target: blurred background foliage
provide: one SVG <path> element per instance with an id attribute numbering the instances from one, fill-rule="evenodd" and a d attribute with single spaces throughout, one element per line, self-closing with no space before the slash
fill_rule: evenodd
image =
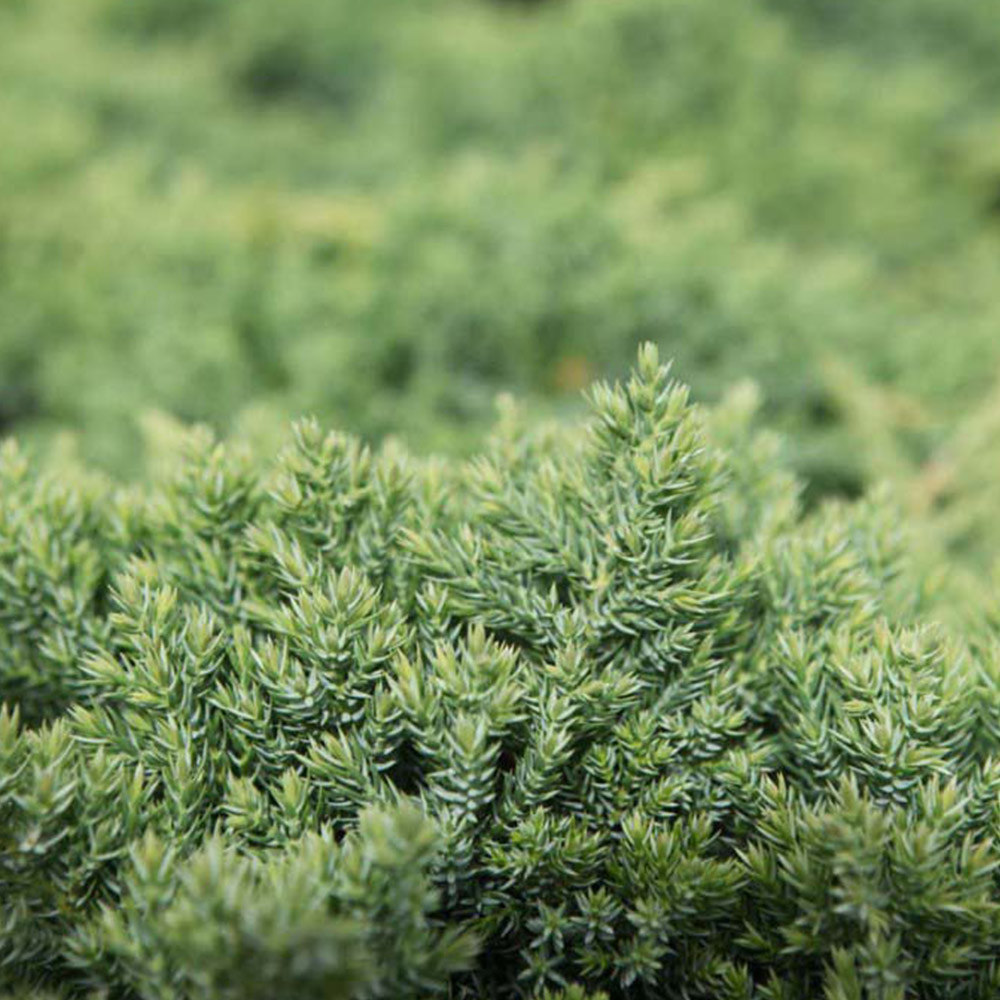
<path id="1" fill-rule="evenodd" d="M 780 430 L 810 495 L 858 494 L 882 478 L 895 482 L 933 552 L 981 577 L 1000 548 L 1000 181 L 1000 17 L 981 0 L 363 0 L 0 0 L 0 432 L 43 444 L 69 432 L 83 458 L 124 477 L 141 469 L 143 414 L 158 412 L 269 442 L 288 419 L 306 412 L 372 439 L 395 433 L 418 451 L 466 451 L 493 420 L 496 394 L 510 389 L 540 414 L 570 410 L 591 379 L 625 372 L 640 340 L 654 339 L 700 398 L 714 399 L 745 377 L 759 383 L 765 422 Z"/>

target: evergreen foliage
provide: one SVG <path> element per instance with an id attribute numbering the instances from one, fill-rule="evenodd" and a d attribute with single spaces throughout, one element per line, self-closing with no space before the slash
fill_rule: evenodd
<path id="1" fill-rule="evenodd" d="M 484 456 L 465 462 L 423 462 L 388 446 L 376 452 L 307 420 L 275 462 L 192 433 L 151 484 L 124 489 L 89 474 L 33 469 L 10 444 L 3 451 L 0 515 L 0 912 L 0 986 L 117 998 L 368 997 L 675 997 L 736 999 L 989 998 L 1000 992 L 1000 671 L 996 655 L 922 624 L 902 562 L 895 513 L 878 499 L 805 512 L 770 440 L 753 432 L 746 392 L 711 413 L 695 407 L 647 347 L 626 384 L 596 386 L 583 428 L 531 430 L 508 408 Z"/>

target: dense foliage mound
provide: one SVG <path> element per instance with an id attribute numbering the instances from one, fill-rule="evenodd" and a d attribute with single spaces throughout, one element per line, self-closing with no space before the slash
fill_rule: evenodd
<path id="1" fill-rule="evenodd" d="M 594 389 L 590 421 L 580 430 L 527 431 L 509 410 L 485 456 L 463 464 L 424 463 L 304 424 L 275 463 L 228 451 L 197 432 L 151 486 L 122 490 L 82 473 L 33 471 L 12 446 L 4 449 L 0 479 L 0 801 L 0 983 L 116 998 L 569 997 L 805 998 L 988 998 L 999 992 L 1000 677 L 995 658 L 967 652 L 933 629 L 914 625 L 915 604 L 901 586 L 893 514 L 876 502 L 803 513 L 770 441 L 751 432 L 743 395 L 710 414 L 696 408 L 646 348 L 629 383 Z"/>

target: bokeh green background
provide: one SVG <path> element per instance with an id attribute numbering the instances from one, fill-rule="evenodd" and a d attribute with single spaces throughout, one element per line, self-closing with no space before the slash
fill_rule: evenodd
<path id="1" fill-rule="evenodd" d="M 1000 480 L 1000 16 L 984 0 L 608 0 L 0 0 L 0 431 L 45 448 L 70 433 L 84 459 L 126 478 L 140 473 L 149 413 L 211 424 L 221 432 L 267 440 L 303 412 L 375 440 L 391 432 L 419 451 L 468 451 L 493 420 L 496 394 L 510 390 L 541 414 L 571 411 L 589 380 L 626 371 L 639 341 L 654 339 L 699 399 L 716 399 L 742 378 L 760 385 L 763 422 L 778 429 L 810 495 L 858 494 L 880 479 L 893 481 L 919 532 L 933 537 L 937 553 L 981 573 L 1000 549 L 995 512 Z"/>

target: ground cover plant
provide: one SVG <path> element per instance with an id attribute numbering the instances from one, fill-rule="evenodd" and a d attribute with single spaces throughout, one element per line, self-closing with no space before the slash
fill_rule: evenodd
<path id="1" fill-rule="evenodd" d="M 480 457 L 431 462 L 302 423 L 278 458 L 215 444 L 208 432 L 189 432 L 151 481 L 124 488 L 83 470 L 35 468 L 10 444 L 0 463 L 0 848 L 0 982 L 9 989 L 112 998 L 468 997 L 941 998 L 988 998 L 999 991 L 1000 669 L 989 643 L 966 644 L 922 622 L 921 591 L 906 569 L 897 513 L 880 497 L 806 511 L 770 437 L 754 431 L 745 390 L 712 411 L 693 406 L 648 346 L 625 384 L 595 386 L 582 427 L 540 426 L 509 408 Z"/>
<path id="2" fill-rule="evenodd" d="M 8 0 L 0 5 L 0 128 L 15 139 L 0 150 L 0 419 L 6 431 L 37 439 L 72 427 L 88 460 L 134 474 L 141 452 L 136 412 L 153 405 L 182 419 L 262 433 L 306 412 L 375 440 L 400 432 L 416 450 L 469 451 L 490 421 L 496 391 L 512 389 L 541 409 L 569 409 L 590 378 L 624 372 L 639 340 L 657 339 L 702 398 L 718 398 L 735 378 L 753 377 L 812 494 L 857 493 L 887 474 L 903 479 L 952 450 L 958 420 L 993 394 L 1000 364 L 997 199 L 1000 165 L 996 20 L 980 0 L 861 2 L 639 0 L 514 3 L 486 0 L 370 0 L 287 0 L 280 20 L 262 0 Z"/>

